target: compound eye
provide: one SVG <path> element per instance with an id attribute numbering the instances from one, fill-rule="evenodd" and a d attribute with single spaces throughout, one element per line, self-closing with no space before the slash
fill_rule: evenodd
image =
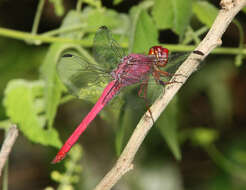
<path id="1" fill-rule="evenodd" d="M 163 48 L 162 52 L 163 50 L 163 54 L 164 53 L 168 55 L 169 51 L 167 48 Z"/>
<path id="2" fill-rule="evenodd" d="M 153 47 L 151 49 L 150 47 L 149 54 L 150 55 L 154 55 L 155 53 L 155 51 Z"/>

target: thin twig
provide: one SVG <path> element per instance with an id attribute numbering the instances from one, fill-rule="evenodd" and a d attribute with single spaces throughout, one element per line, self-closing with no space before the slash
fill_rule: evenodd
<path id="1" fill-rule="evenodd" d="M 8 131 L 5 139 L 2 146 L 0 153 L 0 175 L 1 177 L 2 170 L 5 164 L 13 145 L 15 142 L 18 135 L 18 130 L 16 126 L 17 125 L 14 125 L 10 127 Z"/>
<path id="2" fill-rule="evenodd" d="M 34 22 L 32 28 L 32 34 L 37 34 L 38 28 L 39 25 L 42 12 L 45 2 L 45 0 L 39 0 L 39 1 L 36 13 L 34 20 Z"/>
<path id="3" fill-rule="evenodd" d="M 223 34 L 232 20 L 235 16 L 246 4 L 246 0 L 231 0 L 231 4 L 228 5 L 221 10 L 220 10 L 218 15 L 209 31 L 206 36 L 198 46 L 196 49 L 204 53 L 204 56 L 199 55 L 192 53 L 187 59 L 179 68 L 176 73 L 175 80 L 183 83 L 176 83 L 169 85 L 165 88 L 165 93 L 155 101 L 155 103 L 150 107 L 154 120 L 156 121 L 160 115 L 165 109 L 174 96 L 181 87 L 186 81 L 189 76 L 196 70 L 198 66 L 200 61 L 206 57 L 214 48 L 222 43 L 221 38 Z M 132 162 L 136 154 L 146 135 L 153 125 L 149 112 L 146 112 L 144 116 L 141 119 L 122 153 L 114 167 L 111 169 L 96 187 L 95 190 L 108 190 L 112 188 L 124 174 L 133 168 Z M 186 76 L 188 77 L 181 77 Z"/>

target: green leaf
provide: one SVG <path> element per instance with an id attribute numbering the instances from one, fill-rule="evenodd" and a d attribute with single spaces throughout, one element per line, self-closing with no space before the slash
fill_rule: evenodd
<path id="1" fill-rule="evenodd" d="M 44 79 L 45 83 L 45 87 L 44 96 L 46 111 L 46 115 L 48 122 L 48 128 L 51 128 L 56 114 L 56 111 L 60 101 L 62 90 L 62 85 L 57 76 L 56 71 L 56 64 L 58 60 L 61 53 L 68 45 L 60 44 L 61 43 L 56 43 L 51 45 L 45 58 L 42 66 L 40 72 L 41 70 L 41 77 Z"/>
<path id="2" fill-rule="evenodd" d="M 9 82 L 6 89 L 4 93 L 5 95 L 3 102 L 6 109 L 6 114 L 10 118 L 12 122 L 18 124 L 20 129 L 27 138 L 33 142 L 42 144 L 43 145 L 50 145 L 56 147 L 61 147 L 61 142 L 56 131 L 54 129 L 44 130 L 45 122 L 45 117 L 42 113 L 44 108 L 43 103 L 44 105 L 44 100 L 40 96 L 44 89 L 44 85 L 42 81 L 29 82 L 20 79 L 16 79 Z"/>
<path id="3" fill-rule="evenodd" d="M 136 112 L 136 110 L 132 109 L 132 107 L 128 105 L 127 101 L 123 106 L 121 110 L 120 117 L 118 121 L 118 125 L 116 130 L 115 143 L 115 147 L 117 156 L 119 156 L 121 153 L 126 143 L 132 132 L 133 128 L 137 125 L 138 119 L 135 118 L 141 117 L 139 116 L 140 112 Z"/>
<path id="4" fill-rule="evenodd" d="M 1 56 L 0 65 L 0 97 L 3 98 L 3 93 L 6 86 L 9 81 L 14 78 L 27 78 L 31 79 L 39 77 L 38 76 L 38 68 L 42 61 L 44 57 L 46 52 L 46 48 L 43 46 L 31 46 L 26 44 L 26 43 L 8 38 L 0 38 L 0 52 Z M 0 105 L 0 118 L 5 118 L 4 109 L 3 105 L 1 103 Z"/>
<path id="5" fill-rule="evenodd" d="M 205 91 L 209 99 L 210 103 L 212 107 L 212 113 L 215 117 L 215 121 L 219 124 L 224 124 L 232 119 L 232 96 L 230 87 L 228 84 L 228 80 L 235 75 L 236 71 L 235 66 L 231 64 L 233 59 L 217 57 L 219 58 L 213 60 L 209 60 L 209 64 L 203 67 L 199 72 L 199 74 L 194 76 L 194 80 L 191 78 L 190 84 L 190 88 L 188 87 L 184 90 L 186 90 L 185 96 L 190 97 L 195 93 L 202 92 L 200 91 Z"/>
<path id="6" fill-rule="evenodd" d="M 143 7 L 139 6 L 132 8 L 130 12 L 132 20 L 132 24 L 130 32 L 129 52 L 134 52 L 143 53 L 147 51 L 151 47 L 157 44 L 158 44 L 158 32 L 153 22 L 153 21 L 147 12 Z"/>
<path id="7" fill-rule="evenodd" d="M 158 120 L 157 122 L 157 126 L 158 126 L 160 130 L 162 135 L 167 143 L 170 149 L 174 155 L 177 160 L 181 160 L 181 153 L 179 145 L 178 134 L 177 129 L 178 131 L 178 107 L 177 103 L 178 103 L 177 97 L 175 97 L 170 103 L 165 111 Z"/>
<path id="8" fill-rule="evenodd" d="M 180 36 L 184 35 L 185 30 L 189 24 L 192 12 L 192 0 L 164 0 L 166 1 L 160 0 L 154 0 L 155 3 L 152 11 L 153 17 L 158 29 L 171 29 L 175 32 Z"/>
<path id="9" fill-rule="evenodd" d="M 88 29 L 95 28 L 93 29 L 98 29 L 100 26 L 105 25 L 112 30 L 113 30 L 118 33 L 122 33 L 122 31 L 127 32 L 129 25 L 129 19 L 128 15 L 124 14 L 120 14 L 113 10 L 109 9 L 96 9 L 86 8 L 82 13 L 82 18 L 83 22 L 87 23 Z"/>
<path id="10" fill-rule="evenodd" d="M 218 13 L 218 12 L 217 8 L 213 5 L 206 1 L 196 1 L 198 2 L 194 2 L 192 8 L 194 13 L 201 22 L 209 27 L 211 27 Z"/>
<path id="11" fill-rule="evenodd" d="M 155 3 L 152 11 L 153 17 L 154 21 L 155 20 L 157 27 L 157 28 L 161 29 L 165 29 L 172 28 L 174 24 L 173 25 L 174 12 L 173 8 L 172 1 L 168 0 L 167 1 L 159 0 L 155 0 Z"/>
<path id="12" fill-rule="evenodd" d="M 77 12 L 77 11 L 72 10 L 67 13 L 65 18 L 63 19 L 62 24 L 60 28 L 60 29 L 67 28 L 75 26 L 82 26 L 86 27 L 87 25 L 87 23 L 83 21 L 81 12 Z M 78 40 L 84 35 L 85 31 L 86 30 L 83 29 L 79 30 L 71 31 L 69 32 L 60 34 L 61 37 L 66 37 L 74 39 L 78 39 Z"/>

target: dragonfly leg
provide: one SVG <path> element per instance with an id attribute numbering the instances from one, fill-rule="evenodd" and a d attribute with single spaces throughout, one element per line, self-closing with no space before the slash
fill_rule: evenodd
<path id="1" fill-rule="evenodd" d="M 183 82 L 174 81 L 176 80 L 165 82 L 160 79 L 160 75 L 164 75 L 168 74 L 169 76 L 170 73 L 164 71 L 160 72 L 158 71 L 160 70 L 155 70 L 152 74 L 157 83 L 163 86 L 170 84 L 177 83 L 181 83 Z"/>
<path id="2" fill-rule="evenodd" d="M 159 61 L 155 64 L 159 67 L 165 67 L 168 62 L 168 61 L 167 57 L 166 59 L 162 61 Z"/>
<path id="3" fill-rule="evenodd" d="M 148 110 L 148 111 L 150 114 L 153 124 L 154 124 L 154 119 L 152 113 L 150 109 L 150 107 L 147 101 L 146 102 L 146 106 Z"/>
<path id="4" fill-rule="evenodd" d="M 140 86 L 140 90 L 138 92 L 138 96 L 144 99 L 147 109 L 150 114 L 151 119 L 152 119 L 154 125 L 154 121 L 152 113 L 150 109 L 150 108 L 147 98 L 147 91 L 148 83 L 148 79 L 144 81 L 143 81 L 141 85 Z M 143 91 L 143 96 L 142 94 Z"/>
<path id="5" fill-rule="evenodd" d="M 140 86 L 140 88 L 138 92 L 138 96 L 145 99 L 147 95 L 147 88 L 148 84 L 147 81 L 146 81 L 142 82 L 142 84 Z M 142 94 L 143 91 L 143 96 Z"/>
<path id="6" fill-rule="evenodd" d="M 186 77 L 184 75 L 180 74 L 175 74 L 164 71 L 160 70 L 156 70 L 156 72 L 159 72 L 159 74 L 166 77 L 177 76 L 183 76 Z"/>
<path id="7" fill-rule="evenodd" d="M 163 82 L 165 81 L 159 80 L 159 84 L 161 84 L 163 86 L 176 83 L 181 83 L 182 85 L 182 82 L 176 81 L 175 80 L 173 81 Z"/>
<path id="8" fill-rule="evenodd" d="M 160 75 L 168 77 L 170 76 L 174 76 L 174 74 L 164 71 L 160 70 L 155 71 L 158 72 Z"/>
<path id="9" fill-rule="evenodd" d="M 157 84 L 158 82 L 159 84 L 160 78 L 160 72 L 159 74 L 158 70 L 154 70 L 152 73 L 153 76 Z"/>

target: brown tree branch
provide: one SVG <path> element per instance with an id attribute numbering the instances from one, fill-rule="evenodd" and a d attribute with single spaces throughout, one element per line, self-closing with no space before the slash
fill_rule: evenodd
<path id="1" fill-rule="evenodd" d="M 222 0 L 221 3 L 222 8 L 219 13 L 214 22 L 211 28 L 204 39 L 202 41 L 196 49 L 204 53 L 204 56 L 199 55 L 192 53 L 187 59 L 179 68 L 176 73 L 181 75 L 175 76 L 175 80 L 183 83 L 176 83 L 169 85 L 165 88 L 165 93 L 155 101 L 155 103 L 150 107 L 154 121 L 156 121 L 160 115 L 165 109 L 174 96 L 181 87 L 186 81 L 191 74 L 196 70 L 201 60 L 205 58 L 214 48 L 222 43 L 221 38 L 223 34 L 235 16 L 246 4 L 246 0 Z M 146 112 L 139 122 L 121 155 L 117 161 L 115 165 L 106 175 L 96 187 L 95 190 L 107 190 L 111 189 L 124 174 L 133 168 L 132 162 L 139 148 L 148 132 L 152 128 L 153 124 L 151 117 L 149 116 L 149 112 Z"/>
<path id="2" fill-rule="evenodd" d="M 14 125 L 10 127 L 8 131 L 5 139 L 2 146 L 0 153 L 0 175 L 1 177 L 2 170 L 5 164 L 13 145 L 15 142 L 18 135 L 18 130 L 16 126 L 17 125 Z"/>

